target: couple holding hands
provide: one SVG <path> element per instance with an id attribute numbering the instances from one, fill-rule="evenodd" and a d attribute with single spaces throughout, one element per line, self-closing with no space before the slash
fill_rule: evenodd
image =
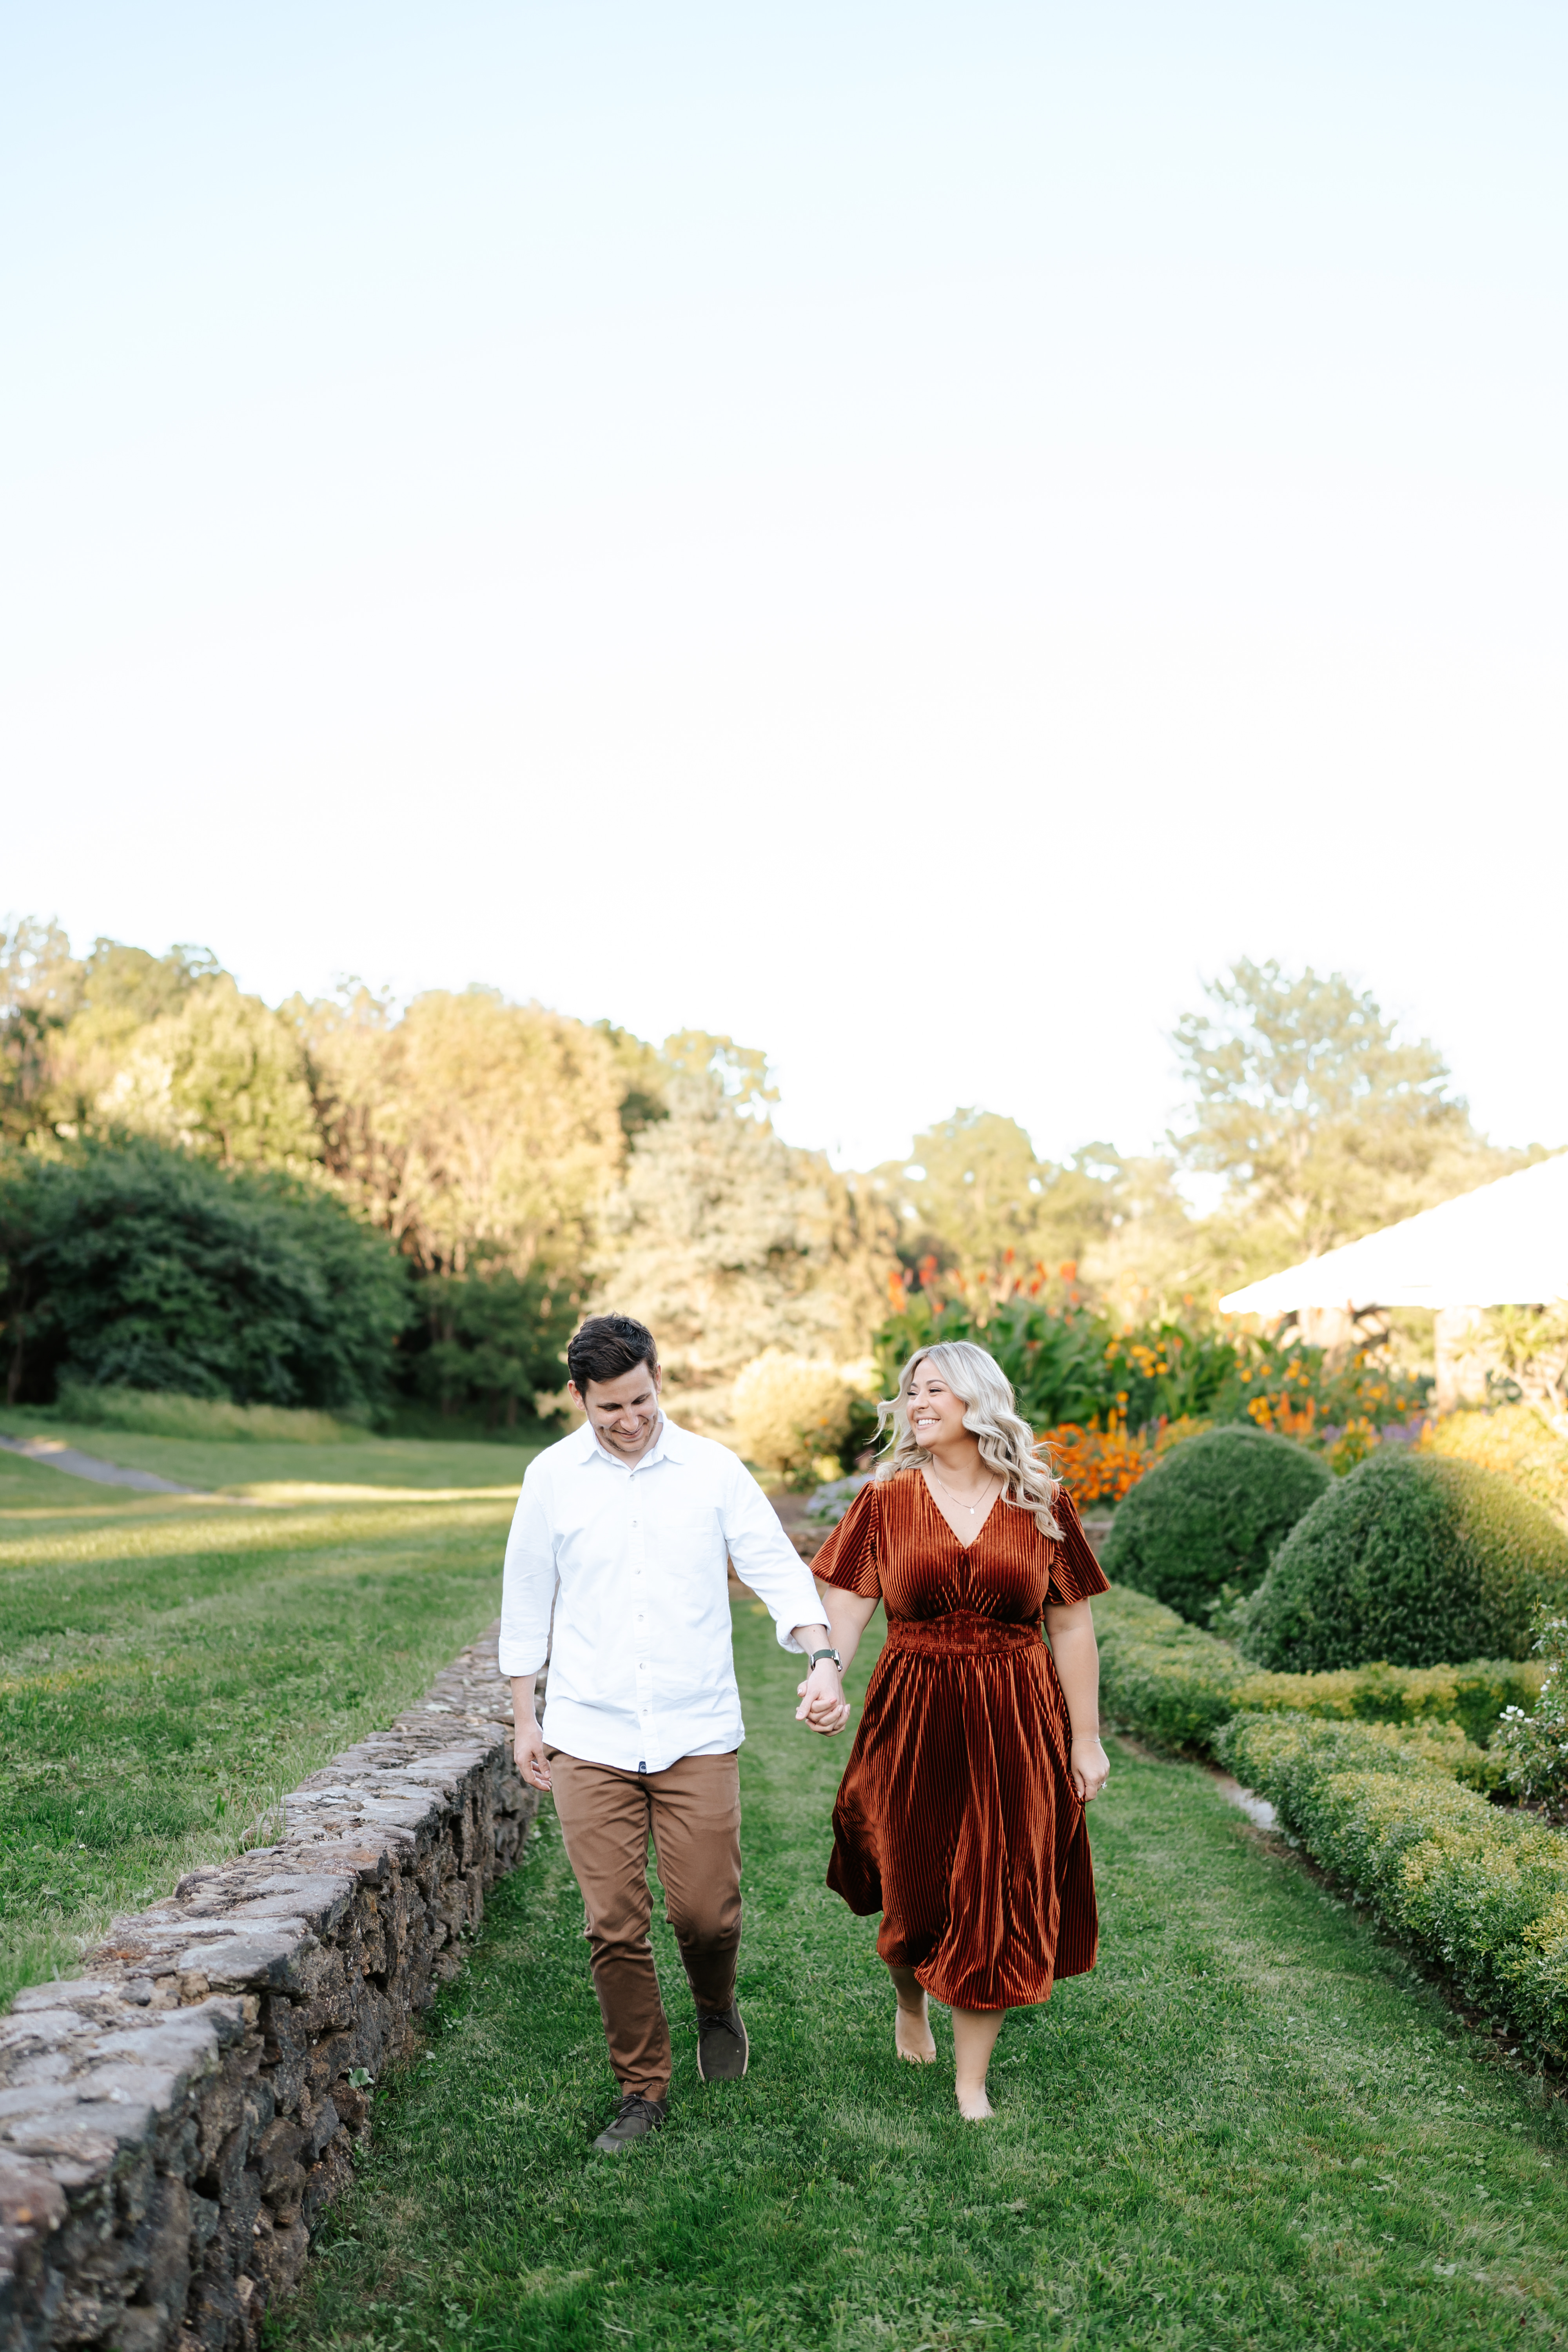
<path id="1" fill-rule="evenodd" d="M 926 1996 L 951 2007 L 960 2113 L 987 2117 L 986 2068 L 1007 2008 L 1045 2001 L 1056 1979 L 1087 1971 L 1096 1961 L 1097 1913 L 1083 1809 L 1103 1788 L 1109 1767 L 1098 1736 L 1098 1658 L 1089 1599 L 1107 1588 L 1068 1497 L 1048 1473 L 999 1366 L 972 1342 L 935 1343 L 906 1363 L 891 1405 L 891 1454 L 806 1569 L 756 1482 L 729 1449 L 674 1426 L 661 1413 L 656 1343 L 640 1322 L 609 1314 L 586 1320 L 567 1349 L 572 1394 L 586 1423 L 529 1465 L 508 1543 L 500 1657 L 513 1689 L 517 1768 L 530 1787 L 552 1792 L 569 1861 L 584 1899 L 591 1962 L 621 2106 L 594 2147 L 610 2154 L 635 2145 L 666 2120 L 672 2049 L 649 1940 L 648 1838 L 698 2013 L 698 2069 L 705 2081 L 740 2079 L 750 2052 L 734 1990 L 742 1920 L 738 1748 L 744 1734 L 731 1655 L 727 1561 L 774 1617 L 781 1646 L 807 1657 L 796 1717 L 808 1730 L 832 1737 L 849 1721 L 841 1678 L 879 1601 L 888 1628 L 835 1806 L 828 1883 L 858 1915 L 883 1914 L 877 1948 L 893 1980 L 897 2053 L 915 2063 L 936 2059 Z M 545 1723 L 534 1719 L 534 1681 L 550 1654 Z"/>

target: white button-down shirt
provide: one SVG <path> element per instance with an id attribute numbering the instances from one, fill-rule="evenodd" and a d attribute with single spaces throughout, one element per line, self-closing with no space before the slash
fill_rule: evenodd
<path id="1" fill-rule="evenodd" d="M 732 1660 L 727 1559 L 773 1615 L 784 1649 L 799 1652 L 793 1629 L 825 1622 L 816 1586 L 755 1480 L 729 1449 L 664 1420 L 649 1450 L 630 1468 L 602 1447 L 588 1423 L 533 1459 L 526 1473 L 506 1550 L 499 1664 L 506 1676 L 531 1676 L 551 1655 L 543 1732 L 546 1743 L 574 1757 L 629 1770 L 660 1771 L 684 1756 L 729 1752 L 745 1737 Z"/>

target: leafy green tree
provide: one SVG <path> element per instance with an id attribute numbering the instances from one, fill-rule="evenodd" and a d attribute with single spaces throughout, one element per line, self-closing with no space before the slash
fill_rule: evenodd
<path id="1" fill-rule="evenodd" d="M 832 1171 L 825 1156 L 795 1150 L 777 1137 L 765 1117 L 748 1115 L 760 1089 L 761 1057 L 736 1057 L 727 1065 L 738 1079 L 731 1092 L 709 1054 L 700 1059 L 696 1074 L 678 1074 L 668 1082 L 668 1117 L 638 1135 L 623 1185 L 608 1202 L 597 1273 L 598 1304 L 636 1314 L 655 1330 L 669 1373 L 687 1389 L 717 1388 L 770 1347 L 795 1355 L 852 1357 L 861 1352 L 885 1306 L 887 1276 L 893 1268 L 891 1220 L 874 1193 Z"/>
<path id="2" fill-rule="evenodd" d="M 709 1083 L 731 1109 L 765 1118 L 767 1106 L 778 1101 L 777 1088 L 773 1082 L 765 1054 L 762 1050 L 739 1046 L 730 1036 L 700 1031 L 685 1031 L 667 1036 L 658 1058 L 670 1072 Z"/>
<path id="3" fill-rule="evenodd" d="M 307 1074 L 327 1169 L 346 1197 L 427 1274 L 461 1274 L 477 1265 L 505 1265 L 521 1277 L 537 1262 L 552 1272 L 580 1268 L 594 1239 L 599 1206 L 624 1165 L 626 1140 L 619 1110 L 626 1089 L 614 1045 L 601 1031 L 539 1006 L 510 1004 L 496 991 L 475 988 L 458 993 L 433 992 L 415 999 L 402 1017 L 363 989 L 334 1003 L 287 1007 L 305 1046 Z"/>
<path id="4" fill-rule="evenodd" d="M 1205 1257 L 1199 1227 L 1176 1187 L 1177 1170 L 1164 1155 L 1123 1156 L 1106 1144 L 1086 1147 L 1050 1174 L 1041 1211 L 1048 1239 L 1043 1256 L 1075 1262 L 1080 1285 L 1088 1295 L 1127 1324 L 1190 1316 L 1196 1307 Z"/>
<path id="5" fill-rule="evenodd" d="M 242 993 L 226 972 L 189 987 L 177 1009 L 139 1027 L 128 1040 L 120 1068 L 96 1098 L 94 1124 L 100 1129 L 144 1133 L 215 1159 L 223 1168 L 268 1167 L 300 1170 L 321 1158 L 321 1150 L 300 1043 L 290 1024 L 257 997 Z"/>
<path id="6" fill-rule="evenodd" d="M 1181 1018 L 1174 1037 L 1193 1104 L 1192 1125 L 1173 1142 L 1185 1167 L 1223 1177 L 1226 1192 L 1210 1232 L 1220 1272 L 1235 1278 L 1331 1249 L 1518 1165 L 1520 1155 L 1493 1150 L 1474 1132 L 1466 1104 L 1450 1091 L 1448 1068 L 1429 1040 L 1403 1043 L 1370 992 L 1357 991 L 1342 974 L 1288 973 L 1277 961 L 1241 961 L 1206 988 L 1207 1006 Z"/>
<path id="7" fill-rule="evenodd" d="M 82 967 L 71 955 L 68 938 L 58 924 L 25 917 L 9 919 L 0 929 L 0 1140 L 23 1141 L 50 1125 L 53 1065 L 58 1039 L 81 1002 Z"/>
<path id="8" fill-rule="evenodd" d="M 961 1108 L 931 1129 L 915 1137 L 908 1163 L 880 1171 L 894 1188 L 908 1234 L 906 1247 L 934 1249 L 940 1260 L 973 1274 L 997 1265 L 1010 1250 L 1016 1258 L 1031 1259 L 1036 1255 L 1046 1177 L 1026 1130 L 1011 1118 L 973 1108 Z"/>
<path id="9" fill-rule="evenodd" d="M 622 1088 L 618 1117 L 628 1145 L 648 1126 L 668 1116 L 667 1088 L 671 1067 L 658 1049 L 605 1019 L 593 1024 L 610 1048 Z"/>
<path id="10" fill-rule="evenodd" d="M 138 1041 L 153 1024 L 176 1014 L 199 983 L 223 976 L 216 960 L 205 950 L 178 946 L 161 958 L 123 943 L 100 937 L 83 963 L 76 1009 L 52 1045 L 48 1118 L 57 1134 L 87 1135 L 113 1124 L 101 1108 L 104 1098 L 112 1095 Z"/>
<path id="11" fill-rule="evenodd" d="M 59 1372 L 88 1384 L 119 1385 L 350 1412 L 373 1406 L 388 1389 L 394 1343 L 407 1319 L 406 1274 L 383 1238 L 369 1232 L 329 1192 L 275 1171 L 226 1172 L 200 1155 L 142 1139 L 117 1146 L 90 1141 L 67 1147 L 54 1158 L 14 1152 L 0 1160 L 0 1255 L 4 1267 L 4 1330 L 9 1400 L 49 1398 Z"/>
<path id="12" fill-rule="evenodd" d="M 520 1409 L 531 1414 L 535 1393 L 560 1391 L 565 1381 L 564 1349 L 578 1318 L 580 1301 L 575 1290 L 536 1269 L 521 1278 L 504 1267 L 475 1270 L 465 1277 L 432 1276 L 415 1285 L 415 1306 L 426 1344 L 409 1358 L 406 1370 L 419 1391 L 447 1411 L 480 1410 L 489 1421 L 515 1426 Z"/>
<path id="13" fill-rule="evenodd" d="M 216 958 L 205 948 L 177 944 L 160 958 L 134 946 L 100 936 L 82 965 L 81 1013 L 121 1013 L 142 1024 L 179 1011 L 193 991 L 205 982 L 226 977 Z"/>
<path id="14" fill-rule="evenodd" d="M 927 1260 L 992 1289 L 999 1299 L 1037 1264 L 1053 1275 L 1070 1266 L 1082 1292 L 1133 1318 L 1173 1307 L 1190 1285 L 1196 1255 L 1191 1218 L 1173 1184 L 1174 1170 L 1166 1159 L 1128 1159 L 1106 1143 L 1090 1144 L 1059 1164 L 1037 1159 L 1026 1130 L 1011 1118 L 973 1109 L 962 1109 L 914 1139 L 909 1161 L 884 1166 L 871 1180 L 899 1216 L 900 1255 L 911 1273 Z"/>

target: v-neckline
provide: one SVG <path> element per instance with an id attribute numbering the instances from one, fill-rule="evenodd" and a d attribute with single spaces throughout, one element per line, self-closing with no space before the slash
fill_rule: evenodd
<path id="1" fill-rule="evenodd" d="M 998 1487 L 984 1517 L 966 1545 L 942 1510 L 931 1486 L 924 1465 L 917 1465 L 917 1474 L 928 1503 L 940 1522 L 966 1557 L 979 1541 L 1002 1498 L 1002 1489 Z"/>

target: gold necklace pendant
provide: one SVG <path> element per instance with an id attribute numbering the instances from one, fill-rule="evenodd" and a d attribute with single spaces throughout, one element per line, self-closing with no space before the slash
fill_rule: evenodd
<path id="1" fill-rule="evenodd" d="M 968 1505 L 963 1505 L 934 1471 L 934 1467 L 928 1465 L 931 1469 L 931 1475 L 937 1485 L 955 1507 L 966 1510 L 971 1517 L 978 1510 L 978 1500 Z M 988 1476 L 982 1493 L 989 1492 L 990 1480 Z"/>

